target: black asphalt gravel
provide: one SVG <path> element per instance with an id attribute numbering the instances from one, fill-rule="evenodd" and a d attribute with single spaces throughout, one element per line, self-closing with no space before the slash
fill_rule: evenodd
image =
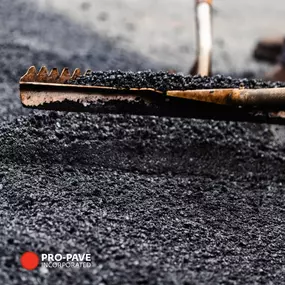
<path id="1" fill-rule="evenodd" d="M 151 88 L 162 91 L 173 90 L 184 90 L 207 89 L 242 88 L 260 89 L 261 88 L 270 88 L 285 87 L 285 83 L 281 82 L 276 82 L 264 81 L 260 79 L 234 78 L 230 76 L 218 75 L 211 77 L 197 75 L 193 76 L 185 76 L 182 74 L 175 74 L 163 71 L 157 72 L 148 71 L 130 72 L 124 72 L 119 70 L 115 71 L 104 71 L 90 72 L 87 74 L 81 76 L 75 80 L 68 81 L 68 83 L 79 85 L 86 85 L 99 86 L 116 87 L 121 89 L 138 88 Z"/>
<path id="2" fill-rule="evenodd" d="M 268 126 L 182 119 L 112 115 L 96 115 L 48 112 L 30 112 L 21 108 L 18 97 L 18 79 L 30 65 L 64 66 L 77 67 L 90 67 L 97 70 L 118 69 L 135 71 L 152 67 L 147 59 L 126 51 L 120 51 L 116 44 L 74 25 L 62 17 L 40 13 L 31 5 L 26 5 L 19 0 L 12 1 L 2 0 L 0 4 L 1 35 L 0 40 L 1 61 L 0 80 L 0 218 L 0 284 L 208 284 L 284 284 L 285 256 L 284 243 L 285 211 L 284 198 L 285 148 L 274 141 Z M 38 269 L 29 272 L 20 267 L 19 256 L 26 251 L 34 251 L 38 253 L 91 253 L 93 268 L 81 269 Z M 82 46 L 83 53 L 77 56 L 79 41 Z"/>

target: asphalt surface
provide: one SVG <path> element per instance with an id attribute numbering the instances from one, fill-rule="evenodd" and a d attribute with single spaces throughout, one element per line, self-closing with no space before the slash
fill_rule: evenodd
<path id="1" fill-rule="evenodd" d="M 100 70 L 118 69 L 134 71 L 149 68 L 159 69 L 166 66 L 155 65 L 144 55 L 121 49 L 114 40 L 107 39 L 100 34 L 72 23 L 67 18 L 48 12 L 42 13 L 34 6 L 18 0 L 13 1 L 3 0 L 0 4 L 1 35 L 0 40 L 1 62 L 0 77 L 0 217 L 0 284 L 226 284 L 284 284 L 285 260 L 284 244 L 285 208 L 284 173 L 285 149 L 283 144 L 275 140 L 268 126 L 195 120 L 132 116 L 78 114 L 23 110 L 18 99 L 18 79 L 30 64 L 52 66 L 89 67 Z M 37 269 L 30 272 L 20 267 L 19 258 L 22 253 L 30 250 L 39 253 L 90 253 L 92 257 L 92 268 L 80 269 Z"/>

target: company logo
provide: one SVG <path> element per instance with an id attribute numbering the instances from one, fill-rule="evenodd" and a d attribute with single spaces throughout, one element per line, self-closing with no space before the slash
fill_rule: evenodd
<path id="1" fill-rule="evenodd" d="M 47 268 L 89 268 L 92 266 L 91 259 L 91 254 L 87 253 L 79 254 L 59 254 L 61 253 L 53 254 L 46 254 L 46 253 L 39 255 L 33 252 L 25 252 L 20 258 L 20 262 L 23 268 L 27 270 L 34 270 L 39 266 Z"/>
<path id="2" fill-rule="evenodd" d="M 20 261 L 20 262 L 23 268 L 25 268 L 27 270 L 33 270 L 37 268 L 39 264 L 40 260 L 39 256 L 36 253 L 32 252 L 26 252 L 21 256 Z"/>

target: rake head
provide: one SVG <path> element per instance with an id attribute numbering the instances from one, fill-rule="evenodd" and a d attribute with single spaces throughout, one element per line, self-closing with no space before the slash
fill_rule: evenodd
<path id="1" fill-rule="evenodd" d="M 180 117 L 234 121 L 243 121 L 285 124 L 285 88 L 247 89 L 240 88 L 222 89 L 180 90 L 169 90 L 163 91 L 152 88 L 139 88 L 81 85 L 75 84 L 76 79 L 89 75 L 92 71 L 88 70 L 83 75 L 79 69 L 75 69 L 71 74 L 66 67 L 60 72 L 55 68 L 49 71 L 43 66 L 38 73 L 36 69 L 33 65 L 20 80 L 20 96 L 23 107 L 51 110 L 81 112 L 104 113 L 113 113 L 147 115 Z"/>

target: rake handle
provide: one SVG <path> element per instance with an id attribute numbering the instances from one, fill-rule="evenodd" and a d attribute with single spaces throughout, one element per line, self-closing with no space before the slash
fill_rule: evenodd
<path id="1" fill-rule="evenodd" d="M 261 107 L 266 110 L 270 110 L 273 108 L 279 110 L 285 110 L 285 88 L 277 88 L 255 89 L 240 89 L 236 88 L 234 89 L 230 89 L 188 90 L 183 91 L 179 90 L 168 91 L 167 96 L 180 98 L 204 102 L 212 103 L 220 105 L 225 105 L 249 107 Z"/>

